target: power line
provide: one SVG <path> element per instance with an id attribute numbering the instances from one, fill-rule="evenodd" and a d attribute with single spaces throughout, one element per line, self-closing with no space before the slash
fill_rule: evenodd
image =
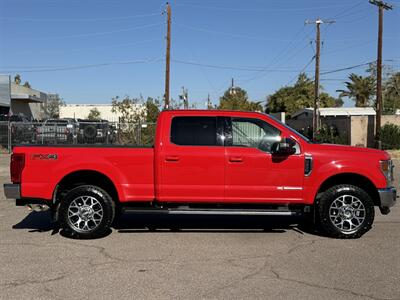
<path id="1" fill-rule="evenodd" d="M 218 65 L 201 63 L 195 62 L 176 59 L 170 59 L 174 62 L 182 64 L 199 66 L 211 68 L 222 69 L 234 70 L 243 71 L 262 72 L 266 71 L 267 72 L 296 72 L 299 70 L 291 69 L 269 69 L 253 67 L 242 67 L 238 66 Z"/>
<path id="2" fill-rule="evenodd" d="M 307 68 L 314 60 L 315 58 L 315 54 L 309 61 L 298 73 L 303 73 Z M 298 74 L 296 74 L 296 76 L 291 79 L 285 86 L 287 86 L 291 84 L 298 76 Z"/>
<path id="3" fill-rule="evenodd" d="M 91 50 L 105 49 L 116 48 L 132 46 L 134 46 L 143 44 L 148 43 L 155 41 L 161 41 L 161 38 L 153 38 L 155 39 L 150 39 L 136 42 L 132 43 L 114 44 L 108 45 L 104 45 L 92 47 L 79 48 L 73 49 L 51 50 L 53 51 L 34 51 L 35 55 L 37 53 L 51 54 L 58 53 L 62 53 L 77 52 Z M 32 54 L 32 49 L 29 51 L 16 51 L 13 53 L 18 54 Z"/>
<path id="4" fill-rule="evenodd" d="M 135 64 L 148 63 L 157 62 L 162 60 L 164 59 L 158 58 L 157 59 L 141 60 L 124 61 L 116 62 L 110 62 L 94 64 L 79 65 L 73 66 L 60 66 L 44 68 L 35 69 L 19 70 L 1 70 L 1 72 L 10 73 L 14 72 L 19 73 L 32 73 L 47 72 L 62 71 L 73 70 L 84 69 L 101 67 L 113 65 L 124 65 Z"/>
<path id="5" fill-rule="evenodd" d="M 274 8 L 270 9 L 248 8 L 244 8 L 224 7 L 206 6 L 202 5 L 192 4 L 186 4 L 178 3 L 180 4 L 176 4 L 176 6 L 180 6 L 198 8 L 202 9 L 217 10 L 235 11 L 242 12 L 274 12 L 295 11 L 304 11 L 315 10 L 328 9 L 342 7 L 346 7 L 349 5 L 340 5 L 324 6 L 320 7 L 316 6 L 311 7 L 293 8 Z"/>
<path id="6" fill-rule="evenodd" d="M 174 23 L 175 25 L 192 30 L 197 31 L 208 33 L 210 33 L 227 36 L 235 38 L 239 38 L 255 40 L 272 41 L 291 42 L 294 40 L 290 39 L 282 39 L 268 38 L 257 36 L 252 36 L 246 35 L 236 34 L 225 32 L 218 31 L 209 29 L 201 28 L 183 24 L 181 23 Z"/>
<path id="7" fill-rule="evenodd" d="M 320 75 L 323 75 L 335 73 L 349 70 L 365 66 L 368 66 L 370 64 L 376 62 L 374 61 L 370 61 L 370 62 L 354 65 L 349 67 L 345 67 L 333 70 L 322 72 L 321 71 Z"/>
<path id="8" fill-rule="evenodd" d="M 280 66 L 289 61 L 301 53 L 302 53 L 302 51 L 308 47 L 308 43 L 306 43 L 301 49 L 295 52 L 287 58 L 287 59 L 282 62 L 278 64 L 273 64 L 276 66 Z M 241 83 L 244 84 L 254 80 L 259 79 L 267 75 L 268 75 L 268 70 L 264 70 L 263 74 L 259 75 L 257 75 L 246 80 Z M 295 48 L 296 50 L 296 47 Z"/>
<path id="9" fill-rule="evenodd" d="M 330 19 L 340 19 L 344 17 L 347 17 L 350 13 L 349 12 L 353 9 L 363 4 L 364 2 L 365 1 L 360 1 L 353 6 L 349 8 L 347 8 L 338 13 L 331 17 L 328 18 Z"/>
<path id="10" fill-rule="evenodd" d="M 111 34 L 123 32 L 127 32 L 145 28 L 148 28 L 162 25 L 164 23 L 155 23 L 151 24 L 134 27 L 117 30 L 108 31 L 98 32 L 89 33 L 72 35 L 58 36 L 47 37 L 39 38 L 24 38 L 23 40 L 27 41 L 27 40 L 31 41 L 32 40 L 54 40 L 58 39 L 75 38 L 84 37 L 97 36 Z M 19 39 L 20 40 L 23 38 Z"/>
<path id="11" fill-rule="evenodd" d="M 70 22 L 70 21 L 74 22 L 78 22 L 80 21 L 84 22 L 89 21 L 89 22 L 94 21 L 114 21 L 131 19 L 149 17 L 154 16 L 158 16 L 161 14 L 159 13 L 149 13 L 151 14 L 146 14 L 127 16 L 123 17 L 109 18 L 88 18 L 84 17 L 80 18 L 46 18 L 48 17 L 40 18 L 31 18 L 9 17 L 1 17 L 0 20 L 21 21 L 27 21 L 50 22 L 61 21 L 59 22 L 65 21 Z"/>

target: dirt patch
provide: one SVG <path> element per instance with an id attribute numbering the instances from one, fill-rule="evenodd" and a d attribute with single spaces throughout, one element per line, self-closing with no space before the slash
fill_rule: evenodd
<path id="1" fill-rule="evenodd" d="M 396 159 L 400 159 L 400 150 L 386 150 L 391 156 L 392 158 Z"/>

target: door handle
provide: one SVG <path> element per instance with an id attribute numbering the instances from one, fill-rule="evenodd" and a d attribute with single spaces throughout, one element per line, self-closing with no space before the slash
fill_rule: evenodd
<path id="1" fill-rule="evenodd" d="M 230 162 L 235 163 L 239 163 L 243 162 L 243 158 L 241 157 L 230 157 L 229 160 Z"/>
<path id="2" fill-rule="evenodd" d="M 165 160 L 168 162 L 175 162 L 179 161 L 179 157 L 177 156 L 166 156 Z"/>

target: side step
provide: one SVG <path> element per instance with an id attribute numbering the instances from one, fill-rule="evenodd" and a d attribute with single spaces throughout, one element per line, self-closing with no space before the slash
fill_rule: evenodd
<path id="1" fill-rule="evenodd" d="M 298 216 L 302 215 L 302 211 L 276 210 L 248 209 L 244 210 L 234 209 L 194 209 L 185 208 L 181 209 L 177 208 L 159 209 L 159 208 L 148 209 L 129 207 L 127 207 L 122 210 L 125 212 L 141 214 L 157 214 L 180 215 L 244 215 L 249 216 L 253 215 L 264 216 Z"/>

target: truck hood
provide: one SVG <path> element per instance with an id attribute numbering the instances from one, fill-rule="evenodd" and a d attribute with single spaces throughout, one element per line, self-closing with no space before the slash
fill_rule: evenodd
<path id="1" fill-rule="evenodd" d="M 371 158 L 372 157 L 376 158 L 380 160 L 386 160 L 390 159 L 390 155 L 385 151 L 369 148 L 350 146 L 345 145 L 329 144 L 313 144 L 310 148 L 311 152 L 320 152 L 327 153 L 331 152 L 333 156 L 336 155 L 354 157 L 357 155 L 359 155 Z"/>

